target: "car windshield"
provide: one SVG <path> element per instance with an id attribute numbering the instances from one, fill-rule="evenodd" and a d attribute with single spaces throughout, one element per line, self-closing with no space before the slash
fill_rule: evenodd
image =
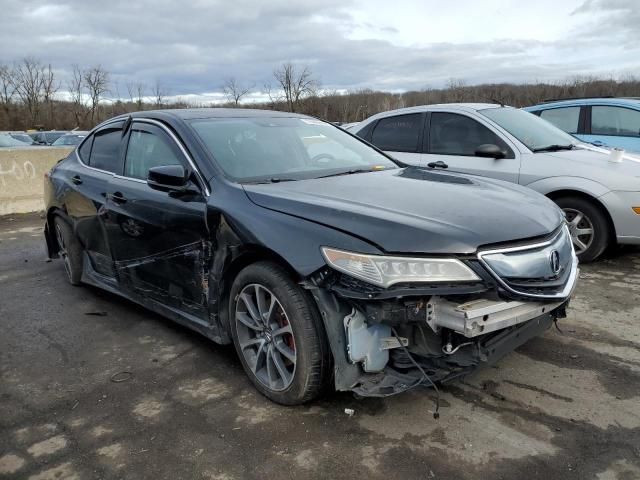
<path id="1" fill-rule="evenodd" d="M 531 113 L 512 108 L 487 108 L 479 112 L 497 124 L 516 138 L 534 152 L 564 149 L 569 149 L 579 142 L 575 138 L 559 129 L 550 123 Z"/>
<path id="2" fill-rule="evenodd" d="M 9 135 L 4 134 L 0 134 L 0 147 L 26 146 L 28 144 L 19 140 L 14 139 L 14 138 Z"/>
<path id="3" fill-rule="evenodd" d="M 277 181 L 298 180 L 350 173 L 397 168 L 396 164 L 387 157 L 337 127 L 312 118 L 255 117 L 251 118 L 225 118 L 192 120 L 191 124 L 225 174 L 237 182 Z"/>

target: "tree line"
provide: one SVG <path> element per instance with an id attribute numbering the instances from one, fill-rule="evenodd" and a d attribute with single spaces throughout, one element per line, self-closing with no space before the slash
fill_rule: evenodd
<path id="1" fill-rule="evenodd" d="M 550 99 L 607 96 L 640 96 L 640 80 L 630 75 L 619 79 L 590 76 L 580 76 L 553 83 L 541 82 L 522 84 L 505 83 L 470 85 L 460 79 L 450 79 L 443 88 L 429 88 L 401 93 L 394 93 L 365 89 L 344 92 L 321 88 L 321 84 L 310 68 L 287 62 L 275 68 L 272 74 L 272 80 L 257 88 L 255 83 L 239 80 L 234 77 L 227 77 L 219 88 L 227 101 L 214 106 L 272 109 L 309 114 L 329 121 L 350 122 L 360 121 L 371 115 L 391 109 L 437 103 L 466 102 L 499 103 L 519 107 L 535 104 Z M 53 129 L 89 129 L 106 118 L 129 112 L 159 108 L 207 107 L 212 105 L 188 103 L 169 96 L 169 90 L 159 79 L 152 85 L 139 82 L 127 82 L 124 87 L 112 81 L 110 73 L 100 65 L 85 67 L 72 64 L 70 73 L 64 81 L 58 77 L 51 65 L 29 57 L 10 65 L 0 63 L 0 130 Z M 260 93 L 266 100 L 257 103 L 245 101 L 253 93 Z"/>

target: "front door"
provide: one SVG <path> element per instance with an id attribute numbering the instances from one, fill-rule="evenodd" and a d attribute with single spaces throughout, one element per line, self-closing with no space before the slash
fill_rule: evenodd
<path id="1" fill-rule="evenodd" d="M 513 149 L 498 135 L 477 120 L 462 114 L 446 112 L 432 112 L 427 121 L 423 159 L 424 164 L 441 161 L 448 165 L 449 170 L 495 178 L 511 182 L 518 183 L 519 178 L 520 162 L 519 154 Z M 482 144 L 495 144 L 505 152 L 505 158 L 496 159 L 476 156 L 476 149 Z"/>
<path id="2" fill-rule="evenodd" d="M 206 207 L 205 196 L 196 192 L 179 194 L 154 190 L 146 182 L 149 169 L 156 166 L 179 164 L 188 167 L 187 161 L 175 141 L 159 126 L 141 121 L 134 121 L 127 135 L 123 174 L 112 177 L 107 190 L 106 214 L 104 222 L 118 280 L 122 289 L 136 296 L 155 301 L 200 318 L 206 318 L 208 286 L 209 238 L 205 220 Z"/>

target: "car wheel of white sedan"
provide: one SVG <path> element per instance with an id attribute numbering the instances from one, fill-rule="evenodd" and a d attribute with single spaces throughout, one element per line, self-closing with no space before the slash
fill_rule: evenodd
<path id="1" fill-rule="evenodd" d="M 563 197 L 555 200 L 556 202 L 564 212 L 576 253 L 582 263 L 592 262 L 602 254 L 608 245 L 611 234 L 609 224 L 605 215 L 598 206 L 586 199 L 578 197 Z"/>

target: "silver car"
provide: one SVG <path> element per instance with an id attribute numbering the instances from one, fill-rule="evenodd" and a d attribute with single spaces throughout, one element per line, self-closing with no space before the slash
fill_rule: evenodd
<path id="1" fill-rule="evenodd" d="M 434 168 L 442 168 L 505 180 L 527 186 L 553 199 L 565 212 L 576 251 L 583 262 L 593 261 L 613 242 L 624 244 L 640 244 L 640 158 L 617 151 L 612 152 L 582 143 L 541 118 L 518 109 L 492 104 L 444 104 L 407 108 L 378 114 L 358 124 L 355 133 L 404 163 Z"/>

